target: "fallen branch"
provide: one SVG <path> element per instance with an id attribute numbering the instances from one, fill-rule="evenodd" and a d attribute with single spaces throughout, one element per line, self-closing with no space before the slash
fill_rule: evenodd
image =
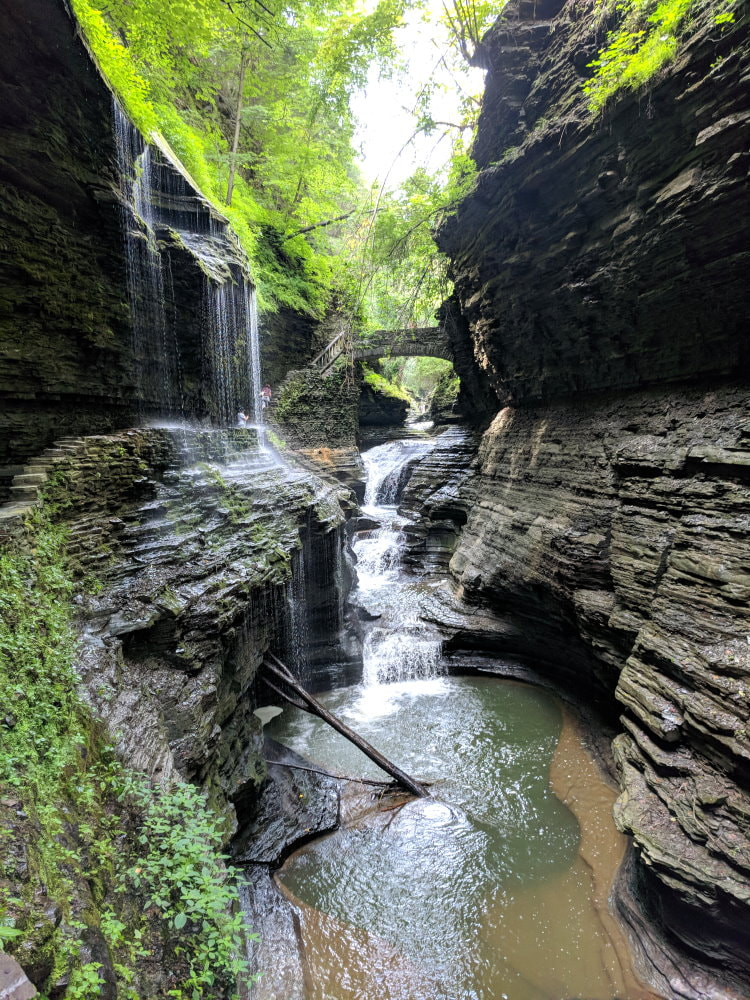
<path id="1" fill-rule="evenodd" d="M 297 230 L 289 235 L 285 236 L 281 242 L 285 242 L 299 235 L 304 234 L 319 228 L 326 227 L 333 224 L 347 219 L 357 210 L 354 209 L 337 217 L 313 224 Z"/>
<path id="2" fill-rule="evenodd" d="M 324 770 L 302 765 L 279 761 L 264 759 L 266 764 L 285 767 L 317 774 L 338 780 L 375 786 L 388 788 L 393 786 L 393 782 L 334 774 Z"/>
<path id="3" fill-rule="evenodd" d="M 273 691 L 282 698 L 294 706 L 302 710 L 306 710 L 306 705 L 301 700 L 294 698 L 275 685 L 275 684 L 266 678 L 265 679 L 265 684 Z"/>
<path id="4" fill-rule="evenodd" d="M 413 779 L 389 760 L 362 737 L 331 713 L 298 682 L 280 660 L 269 651 L 263 663 L 265 669 L 291 688 L 301 701 L 305 703 L 307 710 L 316 715 L 351 742 L 384 771 L 389 774 L 403 787 L 418 797 L 424 797 L 429 794 L 427 788 Z"/>

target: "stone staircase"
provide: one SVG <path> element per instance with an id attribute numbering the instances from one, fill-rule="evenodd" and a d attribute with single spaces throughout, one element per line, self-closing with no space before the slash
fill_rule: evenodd
<path id="1" fill-rule="evenodd" d="M 0 506 L 0 540 L 12 532 L 23 520 L 38 502 L 40 490 L 46 483 L 56 464 L 69 458 L 82 454 L 85 450 L 85 439 L 78 437 L 62 438 L 39 455 L 31 458 L 13 478 L 9 491 L 10 497 L 8 502 Z"/>

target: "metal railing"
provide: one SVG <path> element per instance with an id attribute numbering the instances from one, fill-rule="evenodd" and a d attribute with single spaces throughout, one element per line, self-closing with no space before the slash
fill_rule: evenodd
<path id="1" fill-rule="evenodd" d="M 337 359 L 349 349 L 349 339 L 347 331 L 341 331 L 338 335 L 331 340 L 310 362 L 311 366 L 317 366 L 324 376 L 328 373 Z"/>

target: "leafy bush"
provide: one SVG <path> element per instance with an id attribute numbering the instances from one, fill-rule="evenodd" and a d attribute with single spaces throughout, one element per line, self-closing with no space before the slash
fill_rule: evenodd
<path id="1" fill-rule="evenodd" d="M 199 790 L 181 783 L 166 790 L 150 787 L 143 776 L 127 771 L 114 761 L 90 712 L 79 698 L 72 600 L 76 587 L 66 556 L 67 531 L 53 520 L 54 504 L 48 503 L 32 513 L 24 533 L 11 541 L 0 555 L 0 689 L 3 693 L 2 740 L 0 744 L 0 788 L 3 800 L 10 795 L 23 806 L 0 835 L 15 837 L 15 824 L 21 822 L 27 839 L 25 867 L 19 875 L 11 852 L 0 868 L 0 945 L 13 952 L 35 940 L 37 887 L 54 900 L 63 918 L 44 947 L 51 950 L 52 980 L 68 973 L 67 998 L 84 1000 L 99 994 L 101 964 L 81 961 L 83 937 L 97 922 L 113 956 L 122 1000 L 138 1000 L 132 986 L 138 961 L 149 956 L 143 904 L 126 919 L 116 913 L 138 896 L 161 913 L 170 939 L 179 938 L 174 951 L 186 969 L 186 978 L 170 993 L 174 997 L 195 1000 L 233 993 L 237 977 L 247 972 L 242 954 L 242 923 L 234 875 L 223 865 L 221 821 L 212 814 Z M 79 886 L 89 886 L 100 915 L 88 909 L 83 923 Z"/>
<path id="2" fill-rule="evenodd" d="M 654 5 L 654 0 L 624 0 L 616 6 L 623 16 L 618 28 L 608 34 L 607 45 L 589 65 L 595 72 L 582 88 L 588 96 L 590 109 L 596 112 L 601 110 L 609 99 L 623 88 L 637 90 L 647 82 L 674 57 L 677 51 L 679 35 L 688 16 L 697 5 L 698 0 L 662 0 Z M 733 22 L 734 15 L 730 8 L 732 4 L 722 0 L 717 6 L 715 21 L 723 27 Z"/>
<path id="3" fill-rule="evenodd" d="M 460 389 L 460 378 L 452 371 L 444 373 L 437 383 L 430 400 L 430 412 L 437 414 L 451 408 L 457 399 Z"/>
<path id="4" fill-rule="evenodd" d="M 155 906 L 173 930 L 181 934 L 181 942 L 174 950 L 186 957 L 190 976 L 181 987 L 169 992 L 176 998 L 188 997 L 192 1000 L 229 992 L 234 998 L 237 978 L 247 973 L 247 964 L 243 957 L 243 918 L 239 909 L 235 874 L 225 866 L 221 848 L 223 840 L 222 822 L 208 807 L 201 793 L 191 785 L 179 783 L 168 789 L 150 786 L 142 777 L 126 774 L 123 778 L 121 795 L 135 803 L 142 818 L 137 842 L 144 852 L 129 865 L 123 883 L 145 894 L 149 906 Z"/>
<path id="5" fill-rule="evenodd" d="M 374 391 L 390 398 L 403 400 L 411 404 L 412 398 L 406 390 L 395 382 L 390 381 L 382 375 L 372 370 L 369 366 L 362 364 L 364 382 Z"/>

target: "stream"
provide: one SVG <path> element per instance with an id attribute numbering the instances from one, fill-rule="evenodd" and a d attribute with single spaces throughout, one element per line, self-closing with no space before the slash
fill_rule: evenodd
<path id="1" fill-rule="evenodd" d="M 392 441 L 364 453 L 368 479 L 363 515 L 377 525 L 355 534 L 352 545 L 357 561 L 357 585 L 351 600 L 364 622 L 362 681 L 321 694 L 319 700 L 411 775 L 432 784 L 428 799 L 374 793 L 372 787 L 348 783 L 342 799 L 340 828 L 296 850 L 276 876 L 276 883 L 294 908 L 305 970 L 306 1000 L 637 1000 L 652 996 L 634 976 L 626 943 L 608 908 L 609 889 L 625 848 L 610 816 L 614 794 L 585 748 L 571 713 L 548 691 L 523 683 L 490 677 L 449 676 L 443 666 L 439 631 L 419 618 L 421 597 L 442 579 L 408 573 L 402 567 L 406 520 L 398 512 L 399 498 L 411 466 L 434 445 L 431 439 Z M 289 707 L 266 727 L 267 734 L 321 767 L 337 774 L 383 779 L 377 767 L 318 719 Z M 264 991 L 262 978 L 255 994 L 261 1000 L 277 999 Z"/>

